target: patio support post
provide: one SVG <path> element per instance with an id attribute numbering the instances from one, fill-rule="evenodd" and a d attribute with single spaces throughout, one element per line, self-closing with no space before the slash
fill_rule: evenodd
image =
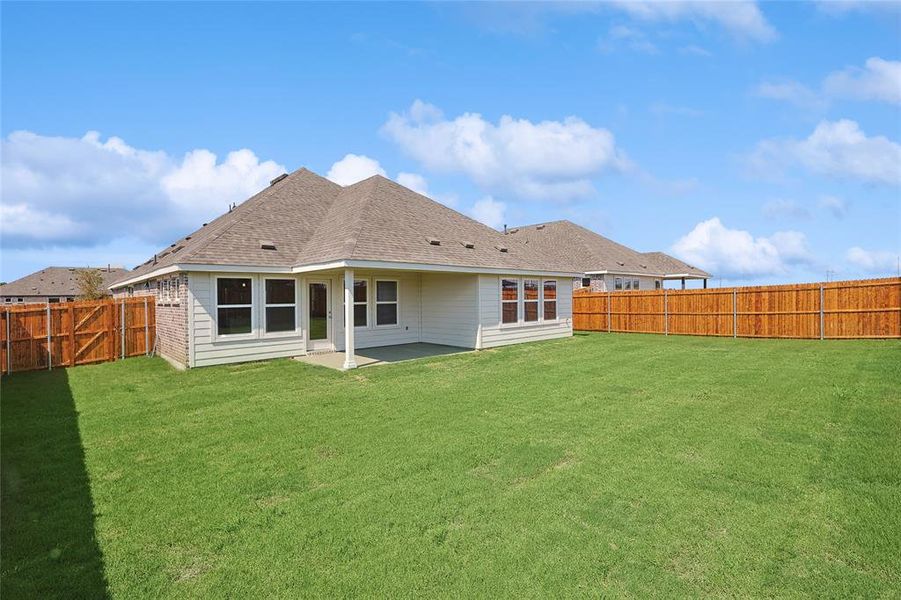
<path id="1" fill-rule="evenodd" d="M 353 298 L 354 273 L 352 269 L 345 269 L 344 276 L 344 319 L 345 341 L 345 360 L 343 366 L 344 371 L 358 367 L 355 361 L 354 334 L 354 296 Z"/>

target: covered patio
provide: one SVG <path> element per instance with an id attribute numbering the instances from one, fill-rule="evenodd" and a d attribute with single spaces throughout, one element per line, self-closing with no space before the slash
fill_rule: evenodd
<path id="1" fill-rule="evenodd" d="M 367 367 L 433 357 L 474 351 L 466 348 L 428 343 L 419 342 L 414 343 L 368 348 L 359 350 L 354 354 L 356 367 Z M 346 370 L 346 353 L 341 351 L 316 353 L 304 356 L 296 357 L 295 360 L 309 364 L 341 370 Z"/>

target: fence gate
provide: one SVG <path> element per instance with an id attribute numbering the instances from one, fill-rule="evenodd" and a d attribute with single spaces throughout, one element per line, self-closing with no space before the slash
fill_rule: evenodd
<path id="1" fill-rule="evenodd" d="M 66 303 L 13 305 L 0 308 L 0 373 L 4 373 L 80 365 L 115 360 L 121 358 L 150 354 L 155 345 L 155 305 L 153 297 L 134 297 L 126 299 L 70 302 Z"/>

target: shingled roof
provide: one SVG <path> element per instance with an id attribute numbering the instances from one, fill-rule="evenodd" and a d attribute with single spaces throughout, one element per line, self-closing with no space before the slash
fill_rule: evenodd
<path id="1" fill-rule="evenodd" d="M 148 276 L 157 270 L 175 265 L 221 265 L 292 268 L 348 260 L 365 260 L 475 268 L 523 270 L 569 273 L 565 262 L 519 245 L 510 245 L 503 234 L 384 177 L 377 175 L 347 187 L 340 186 L 304 168 L 274 181 L 270 186 L 228 212 L 174 243 L 117 280 L 114 285 Z"/>
<path id="2" fill-rule="evenodd" d="M 648 252 L 644 254 L 650 263 L 655 265 L 657 270 L 662 270 L 667 276 L 684 275 L 700 278 L 710 278 L 711 276 L 708 272 L 688 264 L 674 257 L 663 252 Z"/>
<path id="3" fill-rule="evenodd" d="M 77 297 L 81 293 L 76 281 L 77 267 L 65 267 L 55 266 L 46 268 L 0 286 L 0 296 L 15 296 L 19 297 L 34 296 L 59 297 Z M 101 274 L 105 286 L 118 279 L 127 271 L 121 267 L 109 268 L 98 268 L 97 269 Z"/>
<path id="4" fill-rule="evenodd" d="M 641 253 L 567 220 L 560 220 L 551 222 L 510 228 L 507 237 L 544 254 L 552 256 L 573 271 L 582 273 L 607 272 L 630 274 L 646 274 L 650 276 L 665 277 L 669 275 L 686 273 L 685 269 L 689 269 L 699 277 L 710 277 L 705 273 L 661 252 Z"/>

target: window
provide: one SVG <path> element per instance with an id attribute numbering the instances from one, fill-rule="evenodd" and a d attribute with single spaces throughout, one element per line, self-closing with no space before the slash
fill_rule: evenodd
<path id="1" fill-rule="evenodd" d="M 60 299 L 59 297 L 52 297 L 48 298 L 48 303 L 59 303 Z"/>
<path id="2" fill-rule="evenodd" d="M 543 319 L 548 321 L 557 319 L 557 280 L 545 280 L 543 283 Z"/>
<path id="3" fill-rule="evenodd" d="M 631 280 L 630 278 L 626 278 L 624 281 L 624 290 L 627 290 L 625 291 L 631 290 Z"/>
<path id="4" fill-rule="evenodd" d="M 516 323 L 518 320 L 518 311 L 519 291 L 518 280 L 514 279 L 501 279 L 501 286 L 502 310 L 502 323 Z"/>
<path id="5" fill-rule="evenodd" d="M 582 287 L 590 287 L 591 285 L 591 281 L 590 277 L 586 277 L 582 278 L 581 283 Z"/>
<path id="6" fill-rule="evenodd" d="M 661 289 L 661 281 L 659 280 L 655 280 L 655 289 Z"/>
<path id="7" fill-rule="evenodd" d="M 66 302 L 73 302 L 74 300 L 74 298 L 72 297 L 67 297 L 66 300 Z"/>
<path id="8" fill-rule="evenodd" d="M 265 333 L 294 332 L 296 328 L 296 281 L 292 279 L 265 279 Z"/>
<path id="9" fill-rule="evenodd" d="M 614 289 L 617 290 L 622 290 L 623 288 L 623 279 L 619 277 L 617 277 L 616 279 L 615 277 Z"/>
<path id="10" fill-rule="evenodd" d="M 528 279 L 523 280 L 524 310 L 524 321 L 529 322 L 538 321 L 539 317 L 538 313 L 539 295 L 539 284 L 538 280 Z"/>
<path id="11" fill-rule="evenodd" d="M 398 281 L 380 280 L 376 282 L 376 326 L 398 325 Z"/>
<path id="12" fill-rule="evenodd" d="M 12 301 L 12 299 L 8 297 L 6 297 L 5 299 L 4 297 L 4 302 L 7 303 L 11 303 Z"/>
<path id="13" fill-rule="evenodd" d="M 169 281 L 170 280 L 166 279 L 161 281 L 162 290 L 161 301 L 167 304 L 170 300 Z"/>
<path id="14" fill-rule="evenodd" d="M 252 282 L 250 278 L 223 278 L 217 278 L 217 329 L 218 335 L 228 335 L 249 334 L 252 330 Z"/>
<path id="15" fill-rule="evenodd" d="M 366 327 L 368 324 L 368 284 L 367 280 L 354 280 L 353 291 L 353 301 L 354 327 Z"/>
<path id="16" fill-rule="evenodd" d="M 632 289 L 634 290 L 638 290 L 639 288 L 639 280 L 637 279 L 633 279 L 632 285 Z"/>
<path id="17" fill-rule="evenodd" d="M 170 287 L 171 301 L 175 303 L 180 303 L 180 277 L 175 277 L 177 278 L 173 278 Z"/>
<path id="18" fill-rule="evenodd" d="M 25 300 L 21 297 L 18 297 L 16 301 L 18 302 L 16 303 L 23 303 L 24 301 Z"/>

